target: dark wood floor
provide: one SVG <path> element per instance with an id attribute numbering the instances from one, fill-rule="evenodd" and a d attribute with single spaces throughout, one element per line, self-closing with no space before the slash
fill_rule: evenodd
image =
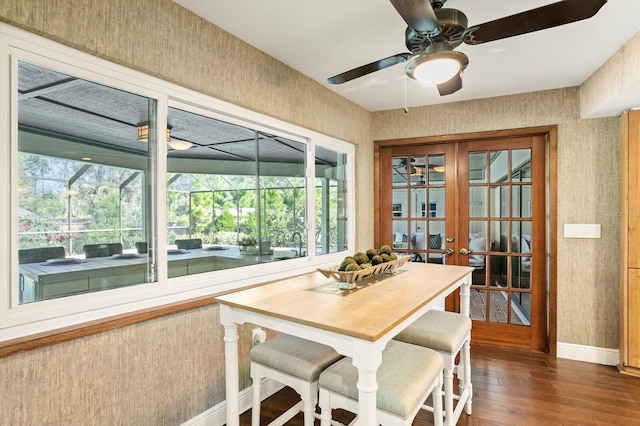
<path id="1" fill-rule="evenodd" d="M 473 414 L 469 416 L 463 414 L 457 425 L 519 425 L 640 425 L 640 379 L 619 374 L 616 368 L 582 362 L 560 359 L 538 353 L 476 345 L 472 345 Z M 297 401 L 297 394 L 289 388 L 285 388 L 264 402 L 262 406 L 262 424 L 266 424 Z M 412 425 L 433 425 L 432 415 L 421 410 Z M 347 423 L 354 417 L 349 413 L 339 412 L 333 414 L 336 420 Z M 302 414 L 298 414 L 289 424 L 293 426 L 303 426 Z M 241 416 L 241 425 L 250 425 L 250 410 Z"/>

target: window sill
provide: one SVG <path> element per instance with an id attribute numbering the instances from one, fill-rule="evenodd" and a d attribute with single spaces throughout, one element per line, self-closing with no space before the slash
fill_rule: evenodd
<path id="1" fill-rule="evenodd" d="M 102 332 L 124 327 L 145 321 L 194 309 L 214 304 L 214 298 L 220 294 L 216 294 L 185 301 L 178 302 L 170 304 L 93 321 L 77 325 L 49 331 L 6 341 L 0 343 L 0 358 L 8 357 L 15 354 L 32 350 L 95 334 Z"/>

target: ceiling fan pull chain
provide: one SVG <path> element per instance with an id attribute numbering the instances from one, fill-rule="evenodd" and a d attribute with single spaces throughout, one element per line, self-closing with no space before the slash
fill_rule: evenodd
<path id="1" fill-rule="evenodd" d="M 404 81 L 404 110 L 405 114 L 408 113 L 407 100 L 407 77 L 405 74 Z"/>

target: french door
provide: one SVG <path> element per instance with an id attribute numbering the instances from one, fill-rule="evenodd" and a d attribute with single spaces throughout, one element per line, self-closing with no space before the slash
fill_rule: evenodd
<path id="1" fill-rule="evenodd" d="M 379 149 L 379 189 L 381 207 L 378 244 L 390 244 L 396 252 L 409 254 L 412 261 L 473 266 L 471 295 L 472 341 L 545 350 L 547 330 L 545 243 L 546 239 L 545 194 L 546 183 L 545 164 L 545 137 L 539 135 L 440 143 L 413 144 L 405 146 L 392 145 Z M 447 310 L 459 310 L 453 296 L 447 303 Z"/>

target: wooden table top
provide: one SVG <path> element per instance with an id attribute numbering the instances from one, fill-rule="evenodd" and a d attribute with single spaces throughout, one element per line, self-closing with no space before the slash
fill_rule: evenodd
<path id="1" fill-rule="evenodd" d="M 216 297 L 216 302 L 238 308 L 370 341 L 375 341 L 426 304 L 434 302 L 451 292 L 457 285 L 458 281 L 473 271 L 471 267 L 409 262 L 391 274 L 382 274 L 356 282 L 359 286 L 353 290 L 340 290 L 336 281 L 325 277 L 319 272 L 313 272 L 281 280 L 260 286 Z"/>

